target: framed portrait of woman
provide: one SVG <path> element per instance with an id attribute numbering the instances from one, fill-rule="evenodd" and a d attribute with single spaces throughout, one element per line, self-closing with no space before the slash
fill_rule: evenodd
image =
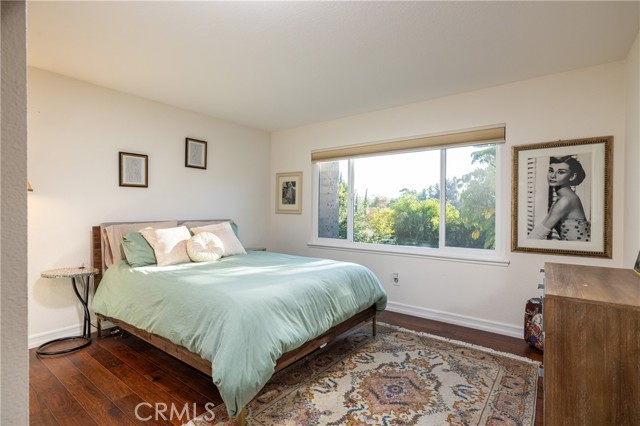
<path id="1" fill-rule="evenodd" d="M 612 252 L 612 136 L 559 141 L 517 146 L 512 147 L 513 172 L 512 193 L 512 251 L 611 258 Z"/>

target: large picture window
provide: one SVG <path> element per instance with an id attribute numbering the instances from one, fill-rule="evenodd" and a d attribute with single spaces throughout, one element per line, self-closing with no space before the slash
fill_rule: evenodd
<path id="1" fill-rule="evenodd" d="M 496 250 L 496 182 L 498 143 L 504 141 L 504 127 L 500 134 L 474 140 L 465 139 L 463 143 L 431 144 L 423 142 L 429 138 L 420 139 L 424 146 L 411 148 L 407 153 L 405 149 L 394 150 L 395 142 L 363 146 L 369 148 L 354 154 L 353 148 L 343 148 L 329 152 L 320 152 L 315 157 L 317 180 L 317 202 L 315 238 L 319 240 L 369 245 L 379 248 L 393 246 L 427 250 L 473 249 L 491 251 Z"/>

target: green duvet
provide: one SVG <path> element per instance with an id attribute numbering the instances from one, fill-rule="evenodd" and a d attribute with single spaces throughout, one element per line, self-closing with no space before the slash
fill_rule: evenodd
<path id="1" fill-rule="evenodd" d="M 298 347 L 360 311 L 374 304 L 379 313 L 386 307 L 386 293 L 376 276 L 368 269 L 360 265 L 323 259 L 301 257 L 261 251 L 251 251 L 244 255 L 226 257 L 217 262 L 193 263 L 162 267 L 152 266 L 132 268 L 123 261 L 113 266 L 105 273 L 93 300 L 93 309 L 98 313 L 115 318 L 168 339 L 213 362 L 213 379 L 231 416 L 235 416 L 260 390 L 273 374 L 277 359 L 283 354 Z"/>

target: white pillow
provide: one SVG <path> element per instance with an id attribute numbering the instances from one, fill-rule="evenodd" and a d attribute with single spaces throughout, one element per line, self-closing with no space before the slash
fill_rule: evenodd
<path id="1" fill-rule="evenodd" d="M 200 232 L 189 239 L 187 243 L 187 251 L 191 260 L 195 262 L 205 262 L 218 260 L 223 255 L 223 244 L 219 237 L 212 233 L 208 232 Z"/>
<path id="2" fill-rule="evenodd" d="M 214 234 L 222 241 L 223 251 L 222 257 L 247 253 L 241 243 L 235 234 L 229 222 L 224 222 L 222 223 L 215 224 L 199 227 L 191 228 L 191 230 L 194 234 L 198 234 L 202 232 L 209 232 Z"/>
<path id="3" fill-rule="evenodd" d="M 163 229 L 146 228 L 139 231 L 149 243 L 153 249 L 156 257 L 158 266 L 164 266 L 190 262 L 191 261 L 187 251 L 187 242 L 191 237 L 189 230 L 183 226 Z"/>

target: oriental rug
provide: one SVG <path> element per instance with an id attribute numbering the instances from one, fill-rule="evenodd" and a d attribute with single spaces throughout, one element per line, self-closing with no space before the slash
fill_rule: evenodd
<path id="1" fill-rule="evenodd" d="M 261 392 L 248 406 L 247 426 L 352 426 L 375 425 L 393 426 L 450 425 L 532 425 L 534 421 L 539 362 L 456 341 L 383 324 L 378 324 L 378 335 L 372 338 L 370 325 L 365 325 L 343 336 L 328 346 L 274 375 Z M 210 412 L 190 421 L 184 426 L 234 426 L 237 421 L 228 418 L 224 405 L 219 405 Z"/>

